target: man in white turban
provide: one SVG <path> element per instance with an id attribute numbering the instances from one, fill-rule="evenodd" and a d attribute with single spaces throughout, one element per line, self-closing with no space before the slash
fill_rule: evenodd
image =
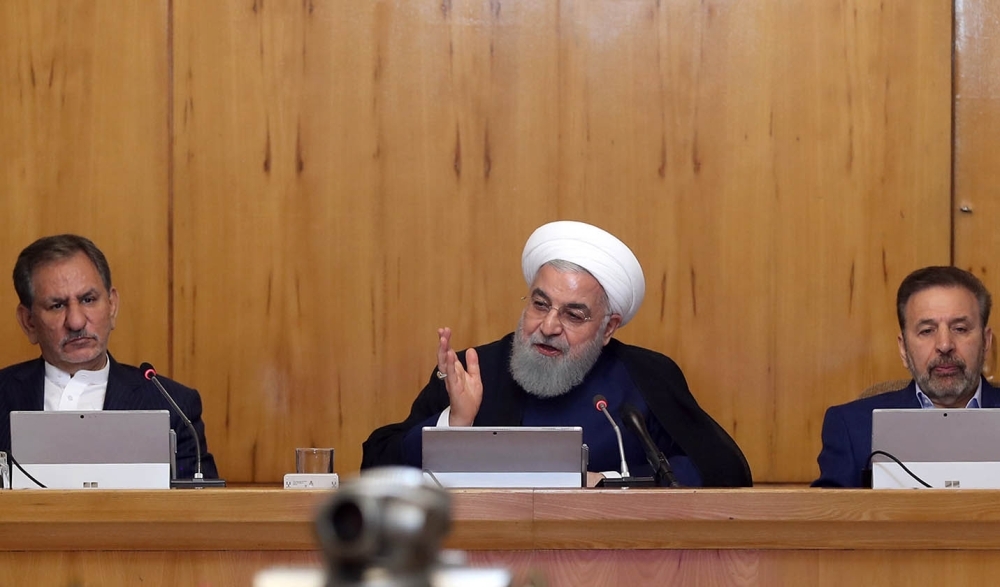
<path id="1" fill-rule="evenodd" d="M 450 347 L 451 328 L 438 328 L 437 368 L 415 401 L 407 420 L 376 429 L 363 446 L 362 468 L 384 465 L 421 465 L 421 430 L 426 426 L 581 426 L 590 452 L 590 484 L 618 470 L 621 460 L 617 437 L 602 413 L 594 408 L 594 397 L 601 394 L 614 417 L 627 405 L 639 410 L 652 438 L 667 460 L 677 481 L 686 486 L 746 486 L 752 483 L 749 467 L 736 443 L 695 401 L 678 366 L 665 355 L 614 340 L 612 334 L 635 316 L 646 292 L 642 268 L 632 251 L 620 240 L 604 230 L 582 222 L 558 221 L 541 226 L 529 237 L 522 253 L 522 270 L 529 289 L 516 331 L 497 341 L 458 353 Z M 638 435 L 623 433 L 625 458 L 632 476 L 652 476 L 669 481 L 661 467 L 654 471 Z"/>

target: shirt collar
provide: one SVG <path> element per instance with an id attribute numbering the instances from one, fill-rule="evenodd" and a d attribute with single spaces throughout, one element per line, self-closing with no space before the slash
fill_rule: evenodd
<path id="1" fill-rule="evenodd" d="M 71 379 L 76 379 L 82 383 L 87 384 L 106 384 L 108 380 L 110 371 L 110 358 L 105 355 L 106 359 L 104 367 L 96 371 L 84 370 L 80 370 L 73 376 L 46 361 L 44 362 L 46 380 L 47 379 L 55 384 L 64 389 Z"/>

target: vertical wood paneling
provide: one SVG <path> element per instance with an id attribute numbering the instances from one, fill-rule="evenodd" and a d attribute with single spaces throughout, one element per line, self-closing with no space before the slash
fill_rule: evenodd
<path id="1" fill-rule="evenodd" d="M 167 159 L 167 88 L 166 1 L 97 1 L 9 0 L 0 3 L 0 204 L 5 230 L 0 233 L 0 266 L 5 277 L 0 290 L 0 363 L 7 364 L 38 356 L 38 348 L 29 346 L 13 318 L 17 300 L 9 276 L 19 251 L 39 236 L 73 231 L 89 237 L 107 254 L 122 302 L 117 331 L 112 336 L 110 349 L 120 361 L 135 362 L 150 360 L 168 371 Z"/>
<path id="2" fill-rule="evenodd" d="M 954 264 L 977 273 L 996 299 L 1000 294 L 1000 270 L 995 261 L 1000 245 L 1000 237 L 995 229 L 995 220 L 1000 214 L 1000 184 L 997 180 L 1000 167 L 1000 46 L 997 28 L 1000 23 L 1000 5 L 982 0 L 960 0 L 955 3 L 954 174 L 954 200 L 951 212 L 954 216 Z M 995 381 L 997 361 L 997 347 L 995 339 L 993 352 L 987 361 L 987 375 Z M 995 317 L 991 322 L 996 327 Z"/>
<path id="3" fill-rule="evenodd" d="M 892 302 L 899 280 L 914 267 L 949 260 L 950 7 L 949 3 L 804 1 L 779 3 L 617 2 L 199 2 L 175 1 L 175 352 L 178 376 L 203 388 L 214 448 L 231 480 L 274 480 L 289 469 L 296 444 L 336 445 L 341 473 L 357 468 L 361 442 L 373 427 L 402 417 L 433 365 L 435 326 L 452 325 L 459 347 L 491 340 L 514 328 L 518 313 L 520 247 L 534 226 L 559 217 L 595 222 L 621 235 L 638 252 L 650 284 L 645 307 L 621 337 L 676 357 L 699 399 L 742 444 L 759 480 L 808 480 L 814 475 L 821 417 L 827 405 L 852 398 L 871 381 L 899 376 Z"/>
<path id="4" fill-rule="evenodd" d="M 274 481 L 290 469 L 295 445 L 335 445 L 339 472 L 356 470 L 362 441 L 374 426 L 401 418 L 433 366 L 436 326 L 452 325 L 458 347 L 493 340 L 515 327 L 522 293 L 519 250 L 533 227 L 560 217 L 595 222 L 622 236 L 643 262 L 649 284 L 645 306 L 620 337 L 669 354 L 681 364 L 696 395 L 744 447 L 759 481 L 806 481 L 814 475 L 822 413 L 828 405 L 850 399 L 871 381 L 904 375 L 894 349 L 893 296 L 900 279 L 916 266 L 950 261 L 951 3 L 850 1 L 730 2 L 392 1 L 50 2 L 5 1 L 0 10 L 0 213 L 10 221 L 0 243 L 8 273 L 18 251 L 37 236 L 62 231 L 87 233 L 108 253 L 125 306 L 111 349 L 123 361 L 148 361 L 203 392 L 210 445 L 229 480 Z M 994 106 L 989 7 L 957 3 L 956 207 L 968 202 L 974 211 L 956 218 L 955 261 L 990 279 L 990 141 Z M 3 364 L 34 356 L 12 318 L 15 296 L 9 285 L 0 289 Z M 171 132 L 174 168 L 167 170 Z M 168 16 L 175 26 L 169 54 Z"/>
<path id="5" fill-rule="evenodd" d="M 663 217 L 678 222 L 666 238 L 651 236 L 641 242 L 659 244 L 664 335 L 650 332 L 644 340 L 678 358 L 702 402 L 732 431 L 747 454 L 758 480 L 807 480 L 814 475 L 824 408 L 853 398 L 869 382 L 903 373 L 895 352 L 893 298 L 900 279 L 915 266 L 947 261 L 948 219 L 949 7 L 944 3 L 805 2 L 779 6 L 748 3 L 710 5 L 688 21 L 699 25 L 697 52 L 689 49 L 690 96 L 684 119 L 691 123 L 664 192 L 679 195 L 675 209 Z M 683 57 L 683 47 L 666 53 Z"/>

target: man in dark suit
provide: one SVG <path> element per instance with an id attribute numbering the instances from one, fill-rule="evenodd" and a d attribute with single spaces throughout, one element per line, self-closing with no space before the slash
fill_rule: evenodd
<path id="1" fill-rule="evenodd" d="M 196 466 L 195 439 L 168 402 L 137 368 L 116 362 L 107 351 L 110 334 L 115 326 L 119 304 L 118 291 L 112 286 L 110 269 L 105 256 L 89 239 L 74 235 L 59 235 L 39 239 L 24 249 L 18 257 L 13 274 L 14 283 L 19 299 L 16 315 L 19 324 L 31 343 L 40 346 L 42 357 L 0 370 L 0 450 L 10 452 L 10 411 L 21 410 L 167 410 L 171 412 L 171 426 L 177 433 L 177 478 L 192 479 Z M 161 376 L 160 380 L 194 425 L 202 450 L 202 472 L 205 478 L 218 478 L 214 459 L 207 449 L 200 396 L 196 391 Z"/>
<path id="2" fill-rule="evenodd" d="M 914 379 L 906 388 L 832 407 L 827 410 L 822 431 L 823 446 L 818 458 L 820 476 L 812 485 L 820 487 L 861 487 L 871 451 L 873 409 L 898 408 L 928 409 L 943 408 L 1000 408 L 1000 391 L 989 384 L 981 374 L 986 355 L 991 345 L 992 333 L 988 323 L 992 298 L 980 280 L 972 274 L 955 267 L 932 266 L 917 270 L 904 279 L 897 292 L 897 316 L 901 331 L 897 338 L 900 357 Z"/>
<path id="3" fill-rule="evenodd" d="M 422 466 L 422 431 L 425 426 L 580 426 L 589 451 L 588 486 L 620 474 L 622 460 L 635 477 L 654 474 L 639 436 L 622 430 L 622 449 L 604 414 L 594 407 L 599 395 L 624 426 L 621 410 L 626 404 L 639 411 L 652 439 L 668 461 L 679 483 L 686 486 L 736 487 L 753 485 L 750 468 L 740 448 L 724 429 L 698 405 L 678 364 L 663 354 L 613 339 L 615 332 L 634 317 L 644 299 L 645 278 L 638 260 L 630 249 L 615 236 L 595 226 L 575 221 L 557 221 L 540 226 L 529 238 L 522 253 L 522 271 L 528 290 L 516 331 L 492 343 L 456 352 L 451 345 L 451 328 L 438 329 L 437 367 L 413 404 L 407 420 L 375 429 L 363 446 L 362 468 L 390 465 Z"/>

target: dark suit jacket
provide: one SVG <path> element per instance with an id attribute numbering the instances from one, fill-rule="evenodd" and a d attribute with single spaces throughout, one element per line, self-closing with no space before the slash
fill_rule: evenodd
<path id="1" fill-rule="evenodd" d="M 739 487 L 752 485 L 751 471 L 741 450 L 735 442 L 696 402 L 679 367 L 668 357 L 654 351 L 621 343 L 613 338 L 603 350 L 623 361 L 651 411 L 664 429 L 698 468 L 704 487 Z M 521 424 L 524 399 L 527 393 L 513 379 L 508 369 L 513 333 L 500 340 L 477 348 L 484 387 L 480 409 L 474 422 L 474 426 L 517 426 Z M 403 441 L 408 432 L 425 420 L 442 412 L 450 404 L 445 384 L 432 374 L 427 384 L 412 404 L 411 413 L 405 421 L 381 427 L 373 432 L 363 445 L 362 469 L 378 466 L 405 464 Z M 465 365 L 465 350 L 458 353 L 459 360 Z"/>
<path id="2" fill-rule="evenodd" d="M 177 478 L 182 479 L 192 478 L 196 468 L 196 456 L 195 441 L 190 431 L 158 390 L 146 380 L 138 368 L 118 363 L 109 355 L 110 366 L 108 382 L 103 409 L 108 410 L 169 410 L 171 425 L 177 434 Z M 44 361 L 40 358 L 0 369 L 0 450 L 9 452 L 11 447 L 10 428 L 10 411 L 42 411 L 44 404 Z M 198 392 L 164 377 L 159 377 L 160 381 L 192 422 L 198 435 L 202 451 L 202 471 L 205 478 L 217 478 L 218 474 L 214 459 L 208 451 L 202 418 L 202 404 Z"/>
<path id="3" fill-rule="evenodd" d="M 817 460 L 820 467 L 820 477 L 812 483 L 813 487 L 863 487 L 863 471 L 871 452 L 872 424 L 872 411 L 876 409 L 921 408 L 916 395 L 915 381 L 911 381 L 905 389 L 889 392 L 831 407 L 826 411 L 822 431 L 822 448 Z M 1000 407 L 1000 391 L 982 379 L 981 407 L 986 408 Z"/>

